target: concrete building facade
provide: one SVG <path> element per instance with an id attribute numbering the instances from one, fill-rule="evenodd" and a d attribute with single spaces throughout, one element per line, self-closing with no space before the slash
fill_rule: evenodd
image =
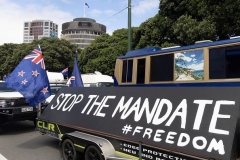
<path id="1" fill-rule="evenodd" d="M 40 39 L 44 37 L 58 37 L 58 25 L 52 21 L 50 20 L 34 20 L 31 22 L 24 22 L 23 31 L 23 43 L 30 43 L 34 40 L 36 40 Z"/>
<path id="2" fill-rule="evenodd" d="M 79 48 L 83 49 L 89 45 L 90 45 L 91 42 L 95 40 L 95 38 L 103 34 L 104 33 L 106 33 L 106 26 L 102 24 L 98 23 L 93 19 L 89 18 L 76 18 L 72 20 L 74 21 L 63 23 L 62 26 L 61 38 L 65 39 L 71 43 L 74 44 L 76 44 L 78 47 Z"/>

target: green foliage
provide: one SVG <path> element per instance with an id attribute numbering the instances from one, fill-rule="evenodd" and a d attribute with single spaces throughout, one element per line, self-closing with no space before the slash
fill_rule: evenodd
<path id="1" fill-rule="evenodd" d="M 38 45 L 40 45 L 43 54 L 46 67 L 47 71 L 54 71 L 59 72 L 64 69 L 64 68 L 69 67 L 70 70 L 72 70 L 74 61 L 73 61 L 74 54 L 76 50 L 78 50 L 78 54 L 82 51 L 78 49 L 76 45 L 71 44 L 67 41 L 62 39 L 55 38 L 49 37 L 51 38 L 42 38 L 41 40 L 33 41 L 32 43 L 12 44 L 5 44 L 1 46 L 0 47 L 1 62 L 0 67 L 0 75 L 8 74 L 14 70 L 14 69 L 25 56 L 30 52 Z"/>
<path id="2" fill-rule="evenodd" d="M 177 0 L 173 1 L 169 0 L 161 0 L 159 7 L 160 9 L 159 14 L 169 19 L 172 24 L 171 28 L 173 31 L 169 37 L 171 40 L 174 39 L 178 41 L 180 45 L 185 45 L 192 44 L 193 42 L 205 39 L 216 40 L 216 38 L 220 39 L 227 39 L 231 35 L 240 35 L 240 24 L 239 26 L 240 21 L 238 17 L 240 16 L 239 5 L 240 7 L 240 0 L 221 0 L 217 1 L 207 0 Z"/>
<path id="3" fill-rule="evenodd" d="M 188 16 L 182 15 L 184 16 L 179 17 L 176 22 L 173 26 L 174 30 L 173 31 L 174 35 L 178 35 L 176 36 L 180 43 L 181 44 L 185 45 L 194 44 L 195 41 L 200 40 L 209 39 L 213 39 L 214 35 L 215 35 L 216 31 L 214 23 L 210 23 L 210 21 L 204 19 L 204 20 L 199 22 L 195 19 L 192 18 L 192 16 Z M 203 35 L 204 35 L 204 37 L 200 36 Z"/>
<path id="4" fill-rule="evenodd" d="M 127 29 L 121 29 L 115 31 L 112 36 L 108 35 L 109 34 L 104 34 L 95 39 L 96 40 L 91 43 L 91 45 L 84 49 L 80 55 L 79 59 L 80 61 L 80 68 L 82 73 L 93 73 L 94 71 L 98 71 L 104 74 L 111 75 L 113 75 L 116 58 L 121 55 L 124 55 L 127 51 Z"/>

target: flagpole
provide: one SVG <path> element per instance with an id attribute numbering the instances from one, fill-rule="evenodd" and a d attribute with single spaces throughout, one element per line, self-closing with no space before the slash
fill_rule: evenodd
<path id="1" fill-rule="evenodd" d="M 40 103 L 36 106 L 37 108 L 37 118 L 39 118 L 41 114 L 41 103 Z M 41 50 L 40 45 L 38 43 L 38 46 L 41 52 Z M 35 126 L 36 128 L 36 118 L 34 122 Z"/>
<path id="2" fill-rule="evenodd" d="M 75 55 L 77 62 L 77 67 L 78 65 L 78 53 L 76 49 Z"/>
<path id="3" fill-rule="evenodd" d="M 85 16 L 85 4 L 86 2 L 84 0 L 84 18 Z"/>

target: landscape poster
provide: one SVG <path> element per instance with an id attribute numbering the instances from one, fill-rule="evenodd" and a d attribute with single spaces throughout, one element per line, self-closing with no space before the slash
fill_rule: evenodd
<path id="1" fill-rule="evenodd" d="M 203 50 L 194 50 L 196 51 L 191 51 L 175 53 L 175 80 L 178 81 L 198 80 L 203 80 L 204 78 L 204 61 Z"/>

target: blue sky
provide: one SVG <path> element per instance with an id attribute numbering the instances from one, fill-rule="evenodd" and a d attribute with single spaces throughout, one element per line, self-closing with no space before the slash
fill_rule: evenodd
<path id="1" fill-rule="evenodd" d="M 115 30 L 128 27 L 128 11 L 126 7 L 128 6 L 128 0 L 0 0 L 0 46 L 4 43 L 23 43 L 23 21 L 42 20 L 51 20 L 59 25 L 59 38 L 61 31 L 62 25 L 63 23 L 72 21 L 75 18 L 84 17 L 84 6 L 85 8 L 85 17 L 91 18 L 96 20 L 96 22 L 106 25 L 107 29 L 107 33 L 111 34 Z M 131 0 L 133 5 L 132 12 L 132 26 L 138 27 L 141 23 L 154 16 L 158 13 L 159 0 Z M 90 8 L 84 5 L 85 1 L 89 6 Z M 119 11 L 124 10 L 121 12 Z M 114 16 L 112 15 L 117 14 Z"/>

